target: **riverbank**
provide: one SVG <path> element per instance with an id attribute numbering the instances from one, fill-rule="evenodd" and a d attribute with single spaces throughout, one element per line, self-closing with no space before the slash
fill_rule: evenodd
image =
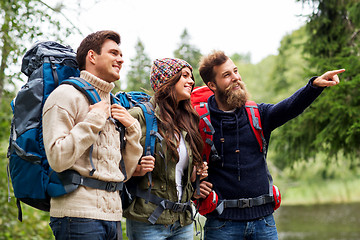
<path id="1" fill-rule="evenodd" d="M 284 182 L 281 184 L 282 202 L 283 205 L 307 205 L 316 204 L 339 203 L 345 203 L 360 202 L 360 188 L 357 186 L 360 186 L 360 178 L 354 179 L 338 180 L 340 179 L 333 180 L 313 181 L 315 182 L 308 181 L 301 183 L 300 182 L 294 183 Z"/>
<path id="2" fill-rule="evenodd" d="M 355 158 L 351 159 L 345 157 L 341 154 L 338 154 L 337 158 L 329 158 L 325 153 L 318 153 L 314 159 L 296 161 L 291 165 L 281 170 L 276 168 L 271 159 L 275 159 L 270 153 L 268 164 L 274 180 L 274 184 L 278 186 L 281 192 L 282 198 L 282 205 L 303 205 L 326 204 L 347 203 L 360 202 L 360 173 L 360 159 Z"/>

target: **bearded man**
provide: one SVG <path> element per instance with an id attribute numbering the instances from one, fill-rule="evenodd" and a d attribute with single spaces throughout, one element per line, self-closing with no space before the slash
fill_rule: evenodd
<path id="1" fill-rule="evenodd" d="M 274 209 L 274 203 L 265 200 L 262 196 L 269 195 L 272 188 L 272 180 L 266 165 L 266 155 L 259 151 L 259 145 L 246 114 L 245 104 L 249 97 L 248 93 L 236 66 L 230 58 L 221 51 L 215 51 L 201 59 L 199 71 L 204 83 L 215 93 L 208 100 L 211 123 L 214 128 L 213 142 L 219 156 L 218 158 L 209 158 L 208 181 L 200 185 L 202 194 L 208 195 L 212 188 L 217 193 L 219 200 L 223 207 L 222 212 L 214 211 L 206 215 L 205 234 L 205 239 L 256 239 L 267 240 L 278 239 L 277 231 L 273 215 Z M 311 78 L 305 87 L 301 88 L 290 97 L 276 104 L 268 104 L 262 103 L 257 106 L 259 111 L 265 142 L 269 143 L 270 135 L 273 130 L 302 113 L 322 92 L 327 87 L 336 85 L 340 82 L 337 74 L 346 71 L 342 69 L 327 72 L 320 76 Z"/>

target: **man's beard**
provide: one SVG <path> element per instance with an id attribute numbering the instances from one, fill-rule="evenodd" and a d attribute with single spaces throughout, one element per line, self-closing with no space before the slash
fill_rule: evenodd
<path id="1" fill-rule="evenodd" d="M 246 88 L 245 83 L 241 81 L 236 81 L 238 82 L 233 83 L 229 86 L 223 91 L 222 90 L 218 90 L 219 98 L 220 96 L 221 101 L 226 102 L 230 109 L 233 109 L 244 106 L 249 97 L 249 94 Z M 240 85 L 240 89 L 237 90 L 233 90 L 234 86 L 235 87 Z"/>

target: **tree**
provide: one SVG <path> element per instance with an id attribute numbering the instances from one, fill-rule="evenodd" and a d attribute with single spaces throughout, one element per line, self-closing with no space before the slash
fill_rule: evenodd
<path id="1" fill-rule="evenodd" d="M 74 25 L 66 27 L 63 22 L 59 19 L 59 17 L 67 19 L 65 15 L 62 12 L 64 5 L 60 2 L 55 2 L 53 7 L 40 0 L 0 0 L 0 25 L 1 29 L 0 36 L 0 50 L 1 54 L 0 73 L 0 104 L 2 99 L 3 93 L 7 84 L 14 85 L 14 78 L 20 80 L 21 80 L 19 71 L 10 70 L 14 65 L 19 63 L 18 60 L 24 53 L 26 49 L 34 38 L 40 36 L 44 35 L 48 37 L 52 36 L 56 40 L 65 39 L 75 30 L 81 33 Z"/>
<path id="2" fill-rule="evenodd" d="M 129 91 L 133 90 L 138 91 L 142 89 L 149 91 L 151 91 L 151 88 L 149 80 L 151 64 L 151 60 L 150 59 L 145 52 L 145 48 L 141 40 L 139 38 L 138 40 L 135 47 L 136 53 L 135 57 L 131 59 L 130 71 L 127 74 L 127 91 Z"/>
<path id="3" fill-rule="evenodd" d="M 252 64 L 250 60 L 250 55 L 248 54 L 242 55 L 244 54 L 233 53 L 230 57 L 238 68 L 238 70 L 250 94 L 250 98 L 258 103 L 263 102 L 267 102 L 272 101 L 274 96 L 267 85 L 273 81 L 270 77 L 271 73 L 273 70 L 274 66 L 277 56 L 270 55 L 262 60 L 256 64 Z"/>
<path id="4" fill-rule="evenodd" d="M 307 111 L 297 118 L 284 126 L 277 136 L 285 141 L 277 149 L 283 154 L 284 158 L 293 159 L 309 159 L 319 152 L 324 152 L 328 154 L 328 159 L 335 157 L 340 153 L 354 160 L 358 158 L 360 154 L 359 148 L 360 140 L 360 60 L 359 56 L 360 36 L 360 2 L 356 0 L 303 0 L 302 3 L 313 3 L 316 7 L 310 16 L 306 29 L 309 37 L 304 46 L 306 52 L 309 56 L 308 60 L 313 69 L 308 69 L 308 75 L 318 75 L 328 70 L 343 68 L 348 69 L 340 76 L 341 82 L 338 86 L 326 89 Z"/>
<path id="5" fill-rule="evenodd" d="M 22 80 L 20 70 L 20 62 L 27 48 L 33 44 L 33 39 L 42 36 L 60 41 L 75 32 L 79 34 L 80 32 L 66 17 L 62 12 L 64 6 L 61 1 L 56 2 L 52 2 L 52 6 L 40 0 L 0 0 L 0 65 L 0 117 L 1 121 L 0 128 L 0 137 L 3 138 L 8 135 L 11 112 L 9 103 L 15 94 L 14 92 L 17 88 L 17 83 Z M 64 22 L 68 22 L 67 26 Z"/>
<path id="6" fill-rule="evenodd" d="M 230 58 L 235 62 L 247 64 L 250 64 L 251 62 L 251 54 L 249 53 L 244 54 L 234 53 Z"/>
<path id="7" fill-rule="evenodd" d="M 309 69 L 309 65 L 304 52 L 304 45 L 308 39 L 308 35 L 304 26 L 283 37 L 278 50 L 278 54 L 275 58 L 274 66 L 270 74 L 269 81 L 264 83 L 265 87 L 267 90 L 267 97 L 271 100 L 266 102 L 276 103 L 288 97 L 293 93 L 306 84 L 309 78 L 306 74 L 306 69 Z M 271 143 L 270 151 L 275 153 L 271 157 L 271 159 L 276 166 L 282 169 L 288 166 L 292 166 L 293 161 L 282 153 L 284 146 L 288 146 L 287 139 L 288 135 L 283 134 L 294 119 L 278 129 L 273 133 L 270 141 Z"/>
<path id="8" fill-rule="evenodd" d="M 306 56 L 304 52 L 304 45 L 308 39 L 308 35 L 304 26 L 297 30 L 296 30 L 282 38 L 276 59 L 275 66 L 271 74 L 271 80 L 266 84 L 268 89 L 274 96 L 272 100 L 276 103 L 289 96 L 289 94 L 293 93 L 301 87 L 305 85 L 308 81 L 308 77 L 305 72 L 305 69 L 309 69 L 309 65 L 306 59 Z"/>
<path id="9" fill-rule="evenodd" d="M 2 213 L 0 220 L 0 239 L 53 239 L 51 230 L 48 224 L 49 214 L 23 205 L 24 223 L 20 224 L 17 220 L 17 210 L 15 198 L 12 198 L 10 203 L 8 203 L 8 189 L 6 171 L 6 151 L 10 129 L 11 113 L 10 102 L 13 98 L 17 89 L 18 82 L 22 82 L 20 70 L 20 62 L 27 48 L 31 46 L 35 38 L 42 36 L 47 39 L 56 40 L 60 42 L 71 34 L 81 34 L 79 30 L 72 24 L 62 12 L 65 7 L 62 1 L 52 1 L 50 6 L 45 1 L 35 0 L 0 0 L 0 104 L 0 170 L 0 210 Z M 76 3 L 80 4 L 80 0 L 72 2 L 76 11 L 80 11 L 79 7 Z"/>
<path id="10" fill-rule="evenodd" d="M 185 28 L 184 30 L 180 37 L 180 43 L 178 48 L 174 52 L 174 56 L 177 58 L 182 59 L 188 62 L 193 68 L 193 75 L 195 79 L 195 86 L 199 86 L 203 85 L 203 81 L 202 81 L 198 70 L 199 64 L 200 59 L 202 55 L 199 49 L 196 47 L 190 44 L 190 36 Z"/>

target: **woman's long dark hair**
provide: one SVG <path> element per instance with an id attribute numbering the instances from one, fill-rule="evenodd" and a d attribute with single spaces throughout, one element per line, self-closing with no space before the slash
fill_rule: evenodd
<path id="1" fill-rule="evenodd" d="M 203 142 L 198 128 L 200 119 L 197 113 L 192 107 L 190 99 L 180 101 L 178 104 L 176 98 L 175 86 L 182 76 L 182 70 L 173 77 L 162 85 L 154 95 L 156 103 L 159 106 L 160 110 L 159 132 L 165 139 L 171 157 L 175 162 L 179 158 L 177 149 L 179 145 L 181 130 L 187 131 L 188 135 L 188 139 L 185 139 L 189 142 L 193 155 L 193 164 L 199 167 L 202 162 L 201 154 L 203 147 Z"/>

